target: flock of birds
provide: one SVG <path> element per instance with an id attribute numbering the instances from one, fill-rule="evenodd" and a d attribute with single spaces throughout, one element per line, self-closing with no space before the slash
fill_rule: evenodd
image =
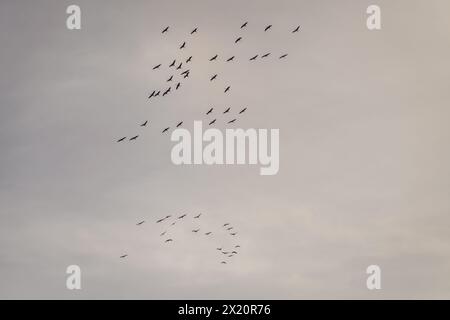
<path id="1" fill-rule="evenodd" d="M 191 71 L 189 67 L 191 62 L 193 61 L 193 56 L 191 55 L 179 61 L 176 59 L 170 59 L 171 62 L 167 64 L 168 68 L 173 71 L 169 77 L 164 81 L 168 83 L 168 87 L 153 90 L 148 96 L 148 100 L 153 100 L 159 97 L 164 97 L 180 89 L 182 85 L 182 81 L 189 78 Z M 242 115 L 247 109 L 246 107 L 241 107 L 233 117 L 226 119 L 225 123 L 232 124 L 236 122 L 237 120 L 236 116 Z M 262 59 L 266 59 L 273 54 L 270 51 L 263 54 L 255 54 L 248 58 L 249 61 L 254 61 L 259 58 Z M 182 121 L 178 121 L 173 127 L 168 126 L 161 129 L 161 134 L 166 134 L 172 128 L 180 128 L 185 123 Z M 140 135 L 138 133 L 130 136 L 123 136 L 116 140 L 118 142 L 122 142 L 126 140 L 130 141 L 134 141 L 138 139 Z M 237 56 L 233 55 L 223 60 L 227 63 L 231 63 L 237 60 Z M 220 74 L 214 73 L 209 76 L 209 81 L 213 82 L 218 79 L 219 75 Z M 213 125 L 219 120 L 216 116 L 207 121 L 209 126 Z M 216 54 L 209 58 L 209 62 L 219 61 L 219 54 Z M 164 63 L 157 63 L 152 69 L 155 71 L 160 70 Z M 238 36 L 233 43 L 237 44 L 241 43 L 245 39 L 241 36 Z M 188 41 L 184 40 L 179 47 L 179 51 L 185 49 Z M 216 109 L 211 106 L 205 114 L 210 116 Z M 223 91 L 225 94 L 229 93 L 231 89 L 231 85 L 226 85 Z M 225 115 L 231 113 L 231 107 L 228 107 L 220 114 Z M 269 32 L 273 27 L 271 24 L 264 27 L 264 32 Z M 150 121 L 146 120 L 140 123 L 140 127 L 146 127 Z M 195 27 L 190 33 L 191 37 L 198 32 L 198 27 Z M 290 33 L 296 33 L 300 31 L 300 26 L 296 26 Z M 168 26 L 162 30 L 162 34 L 165 34 L 169 32 L 170 27 Z M 245 22 L 240 27 L 241 30 L 247 28 L 249 22 Z M 288 53 L 284 53 L 278 56 L 279 59 L 283 59 L 287 57 Z"/>
<path id="2" fill-rule="evenodd" d="M 152 101 L 158 98 L 165 97 L 179 90 L 182 86 L 182 81 L 189 79 L 191 71 L 190 67 L 194 57 L 190 55 L 180 60 L 172 59 L 167 64 L 168 70 L 173 70 L 168 78 L 164 81 L 168 86 L 161 89 L 154 89 L 148 96 L 148 100 Z M 176 217 L 168 215 L 157 220 L 156 223 L 165 226 L 164 230 L 160 235 L 163 239 L 163 243 L 169 244 L 175 240 L 170 236 L 173 226 L 179 222 L 188 219 L 188 214 L 183 214 Z M 226 264 L 233 257 L 238 254 L 240 245 L 235 243 L 231 247 L 227 248 L 223 246 L 214 248 L 222 254 L 220 264 Z M 238 234 L 235 230 L 229 223 L 224 223 L 219 230 L 225 232 L 235 240 Z M 218 117 L 213 115 L 217 108 L 211 106 L 205 113 L 209 117 L 208 122 L 209 127 L 218 121 Z M 239 107 L 234 116 L 225 120 L 225 123 L 230 124 L 237 122 L 237 116 L 241 115 L 247 111 L 247 107 Z M 213 231 L 209 230 L 202 230 L 197 227 L 191 230 L 193 235 L 203 233 L 204 237 L 209 238 L 213 237 Z M 257 54 L 247 57 L 248 61 L 254 61 L 258 59 L 266 59 L 273 54 L 269 51 L 262 54 Z M 134 141 L 139 138 L 140 134 L 135 134 L 130 137 L 124 136 L 120 137 L 116 142 L 130 141 Z M 231 63 L 238 60 L 237 56 L 233 55 L 222 59 L 226 63 Z M 217 81 L 219 74 L 213 73 L 208 76 L 209 82 L 212 83 Z M 221 58 L 218 53 L 209 58 L 208 63 L 213 63 Z M 229 116 L 231 112 L 231 107 L 227 107 L 220 114 Z M 243 36 L 238 36 L 234 42 L 235 46 L 244 41 Z M 231 85 L 225 85 L 223 93 L 228 95 L 231 90 Z M 188 45 L 187 41 L 183 41 L 179 46 L 179 50 L 184 50 Z M 155 71 L 161 70 L 163 63 L 158 63 L 151 69 Z M 140 123 L 139 127 L 146 127 L 149 123 L 148 119 Z M 166 134 L 172 127 L 168 126 L 161 130 L 162 134 Z M 263 30 L 267 33 L 272 29 L 273 25 L 267 25 Z M 290 33 L 296 33 L 300 31 L 300 26 L 296 26 Z M 288 55 L 286 52 L 278 56 L 278 59 L 285 59 Z M 197 26 L 190 33 L 191 37 L 199 31 Z M 178 128 L 183 125 L 184 121 L 178 121 L 174 127 Z M 249 22 L 245 22 L 240 27 L 241 30 L 247 28 Z M 167 34 L 170 28 L 167 26 L 162 30 L 162 34 Z M 136 224 L 139 228 L 147 221 L 143 220 Z M 121 260 L 129 256 L 127 253 L 120 255 Z M 191 217 L 195 220 L 200 219 L 201 214 Z"/>
<path id="3" fill-rule="evenodd" d="M 156 224 L 164 225 L 164 231 L 159 234 L 163 238 L 162 242 L 168 244 L 174 242 L 174 238 L 170 235 L 173 227 L 178 223 L 179 225 L 182 221 L 186 221 L 189 217 L 188 214 L 184 214 L 177 216 L 167 215 L 157 220 L 156 219 Z M 235 244 L 228 248 L 225 248 L 225 246 L 216 247 L 215 250 L 222 254 L 220 263 L 225 264 L 238 253 L 238 249 L 242 247 L 238 244 Z M 235 238 L 232 239 L 235 240 L 238 233 L 233 225 L 232 227 L 230 223 L 224 223 L 220 229 L 222 234 L 226 234 Z M 213 237 L 218 232 L 214 232 L 209 229 L 203 230 L 198 226 L 191 230 L 191 234 L 203 234 L 204 237 L 209 238 Z M 201 218 L 202 214 L 201 213 L 191 217 L 194 220 Z M 146 223 L 146 220 L 143 220 L 135 224 L 139 227 Z M 128 254 L 121 254 L 120 258 L 123 259 L 128 257 Z"/>

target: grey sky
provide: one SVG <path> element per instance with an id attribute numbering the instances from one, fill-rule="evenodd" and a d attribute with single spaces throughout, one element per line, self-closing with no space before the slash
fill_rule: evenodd
<path id="1" fill-rule="evenodd" d="M 0 298 L 136 298 L 140 299 L 191 298 L 288 298 L 450 298 L 450 223 L 449 120 L 450 46 L 450 2 L 446 1 L 193 1 L 10 1 L 0 2 Z M 170 160 L 171 141 L 160 131 L 183 120 L 189 129 L 195 120 L 202 120 L 211 105 L 219 110 L 249 108 L 234 126 L 242 128 L 280 128 L 280 170 L 277 176 L 260 176 L 258 166 L 174 166 Z M 152 66 L 193 55 L 191 78 L 177 93 L 151 103 L 145 98 L 153 88 L 163 86 L 170 73 L 165 69 L 153 73 Z M 176 229 L 171 246 L 161 244 L 161 228 L 152 221 L 167 214 L 202 213 L 201 226 L 218 234 L 209 242 L 191 234 L 189 227 Z M 240 254 L 227 266 L 219 265 L 215 245 L 232 245 L 228 237 L 219 235 L 220 225 L 230 221 L 239 231 Z M 365 24 L 367 5 L 378 3 L 382 10 L 382 31 L 369 32 Z M 67 265 L 78 264 L 82 270 L 82 291 L 68 291 L 65 286 Z M 366 290 L 366 266 L 377 263 L 382 269 L 382 291 Z M 82 31 L 66 30 L 66 6 L 78 3 L 82 11 Z M 289 53 L 288 59 L 247 62 L 249 56 L 263 52 Z M 218 61 L 212 68 L 207 59 L 217 53 L 224 56 L 236 55 L 237 61 L 231 65 Z M 116 144 L 116 138 L 140 134 L 137 143 Z M 236 47 L 232 42 L 240 34 L 246 40 Z M 177 47 L 186 39 L 188 45 L 183 55 Z M 216 84 L 209 83 L 210 74 L 219 73 Z M 160 34 L 166 24 L 172 26 L 166 37 Z M 143 218 L 149 222 L 138 229 L 134 224 Z M 227 84 L 233 87 L 229 96 L 222 93 Z M 150 120 L 147 129 L 138 128 L 141 121 Z M 300 23 L 301 31 L 293 36 L 290 31 Z M 262 32 L 266 24 L 274 24 L 270 33 Z M 242 32 L 238 26 L 248 20 L 248 28 Z M 126 260 L 117 259 L 124 251 L 130 255 Z M 191 37 L 189 33 L 197 25 L 199 33 Z M 222 121 L 217 127 L 226 128 Z"/>

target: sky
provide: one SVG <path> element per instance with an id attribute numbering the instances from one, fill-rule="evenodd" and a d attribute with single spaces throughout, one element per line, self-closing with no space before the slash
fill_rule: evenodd
<path id="1" fill-rule="evenodd" d="M 450 199 L 449 102 L 450 64 L 450 4 L 447 0 L 348 1 L 174 1 L 23 1 L 1 0 L 0 7 L 0 299 L 431 299 L 450 299 Z M 204 113 L 214 105 L 219 129 L 234 128 L 280 129 L 280 169 L 277 175 L 261 176 L 257 165 L 176 166 L 170 161 L 171 137 L 160 132 L 182 120 L 186 129 L 192 129 L 194 120 L 210 120 Z M 156 88 L 163 88 L 172 71 L 166 66 L 174 59 L 185 59 L 192 54 L 190 77 L 177 92 L 149 101 L 146 96 Z M 165 244 L 159 234 L 170 227 L 154 223 L 160 217 L 185 214 L 189 216 L 169 231 L 174 242 Z M 373 3 L 381 6 L 382 30 L 368 31 L 366 8 Z M 66 289 L 66 267 L 78 264 L 82 273 L 82 290 Z M 81 30 L 66 29 L 66 8 L 73 3 L 81 7 Z M 366 267 L 378 264 L 382 274 L 380 291 L 366 289 Z M 239 253 L 224 266 L 216 247 L 230 247 L 240 244 Z M 234 115 L 245 106 L 249 109 L 232 125 L 226 124 L 224 115 L 218 114 L 228 106 Z M 231 238 L 221 227 L 228 221 L 239 233 Z M 250 56 L 272 51 L 268 60 L 247 61 Z M 116 143 L 118 138 L 140 134 L 135 142 Z M 210 237 L 190 232 L 195 227 L 214 232 Z M 222 58 L 234 55 L 235 61 L 227 64 Z M 215 83 L 208 80 L 215 72 L 219 75 Z M 217 62 L 207 61 L 215 54 L 220 54 Z M 165 26 L 171 26 L 168 34 L 160 34 Z M 271 31 L 264 32 L 265 25 L 273 24 Z M 243 36 L 242 42 L 235 46 L 236 37 Z M 228 94 L 222 92 L 229 84 L 232 88 Z M 160 71 L 151 69 L 162 62 Z M 299 24 L 299 33 L 290 33 Z M 177 49 L 186 40 L 186 49 Z M 288 52 L 285 60 L 277 57 Z M 247 20 L 247 29 L 239 28 Z M 147 127 L 138 126 L 147 119 Z M 191 217 L 203 213 L 197 221 Z"/>

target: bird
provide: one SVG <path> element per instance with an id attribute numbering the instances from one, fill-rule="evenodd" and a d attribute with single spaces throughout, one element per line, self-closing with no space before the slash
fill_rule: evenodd
<path id="1" fill-rule="evenodd" d="M 155 90 L 149 95 L 148 99 L 152 98 L 154 96 L 156 92 Z"/>
<path id="2" fill-rule="evenodd" d="M 242 24 L 240 28 L 242 29 L 243 28 L 247 26 L 248 22 L 244 22 L 246 23 Z"/>
<path id="3" fill-rule="evenodd" d="M 238 234 L 236 233 L 230 233 L 230 235 L 234 236 Z"/>
<path id="4" fill-rule="evenodd" d="M 177 70 L 181 69 L 182 65 L 182 62 L 180 62 L 179 66 L 175 69 Z"/>
<path id="5" fill-rule="evenodd" d="M 170 128 L 171 127 L 169 127 L 165 128 L 162 132 L 163 133 L 167 132 Z"/>
<path id="6" fill-rule="evenodd" d="M 175 66 L 176 60 L 177 59 L 173 60 L 173 62 L 168 66 L 171 67 Z"/>
<path id="7" fill-rule="evenodd" d="M 178 219 L 182 219 L 182 218 L 186 217 L 186 214 L 184 214 L 180 216 L 179 215 Z"/>
<path id="8" fill-rule="evenodd" d="M 235 119 L 228 121 L 228 124 L 233 123 L 237 120 Z"/>
<path id="9" fill-rule="evenodd" d="M 300 27 L 301 26 L 297 26 L 292 32 L 293 33 L 295 33 L 299 31 Z"/>
<path id="10" fill-rule="evenodd" d="M 240 114 L 244 113 L 247 109 L 248 108 L 246 108 L 242 109 L 239 113 Z"/>
<path id="11" fill-rule="evenodd" d="M 186 44 L 186 42 L 183 42 L 181 46 L 180 45 L 180 49 L 181 49 L 185 48 Z"/>
<path id="12" fill-rule="evenodd" d="M 196 219 L 200 218 L 201 214 L 202 213 L 198 214 L 199 215 L 193 217 Z"/>
<path id="13" fill-rule="evenodd" d="M 148 122 L 147 119 L 145 122 L 140 125 L 142 127 L 146 126 Z"/>
<path id="14" fill-rule="evenodd" d="M 178 128 L 179 127 L 183 124 L 183 121 L 182 121 L 178 123 L 176 127 Z"/>
<path id="15" fill-rule="evenodd" d="M 209 235 L 213 233 L 211 232 L 206 232 L 205 235 Z"/>
<path id="16" fill-rule="evenodd" d="M 269 25 L 265 27 L 267 28 L 264 29 L 265 32 L 269 30 L 272 26 L 273 25 Z"/>
<path id="17" fill-rule="evenodd" d="M 225 88 L 224 93 L 228 92 L 230 90 L 231 86 L 229 86 Z"/>
<path id="18" fill-rule="evenodd" d="M 169 26 L 167 26 L 162 32 L 162 33 L 166 33 L 169 29 Z"/>
<path id="19" fill-rule="evenodd" d="M 229 112 L 231 108 L 230 107 L 226 109 L 223 113 L 224 114 L 228 113 Z"/>
<path id="20" fill-rule="evenodd" d="M 225 61 L 229 62 L 233 60 L 235 56 L 233 56 L 229 58 Z"/>
<path id="21" fill-rule="evenodd" d="M 215 248 L 219 251 L 221 251 L 223 249 L 221 248 Z"/>
<path id="22" fill-rule="evenodd" d="M 262 54 L 261 58 L 264 58 L 269 56 L 270 54 L 271 53 L 267 53 L 263 55 Z"/>
<path id="23" fill-rule="evenodd" d="M 237 254 L 237 252 L 236 251 L 232 251 L 232 254 Z"/>
<path id="24" fill-rule="evenodd" d="M 160 95 L 160 91 L 158 91 L 155 95 L 155 97 Z"/>
<path id="25" fill-rule="evenodd" d="M 226 223 L 222 226 L 225 227 L 229 225 L 229 223 Z"/>
<path id="26" fill-rule="evenodd" d="M 131 141 L 135 140 L 140 136 L 138 135 L 135 136 L 129 139 Z"/>
<path id="27" fill-rule="evenodd" d="M 167 231 L 164 231 L 164 232 L 160 234 L 160 236 L 164 236 L 165 235 Z"/>
<path id="28" fill-rule="evenodd" d="M 229 254 L 229 252 L 227 252 L 223 251 L 225 252 L 221 252 L 225 255 Z"/>
<path id="29" fill-rule="evenodd" d="M 212 81 L 217 78 L 217 74 L 213 75 L 210 79 L 210 81 Z"/>
<path id="30" fill-rule="evenodd" d="M 168 239 L 164 241 L 167 243 L 168 242 L 172 242 L 174 240 L 172 239 Z"/>
<path id="31" fill-rule="evenodd" d="M 221 264 L 228 264 L 224 261 L 222 261 Z"/>
<path id="32" fill-rule="evenodd" d="M 164 219 L 167 219 L 171 217 L 171 215 L 167 215 Z"/>
<path id="33" fill-rule="evenodd" d="M 135 225 L 139 226 L 143 224 L 144 223 L 146 222 L 144 221 L 142 221 L 138 223 Z"/>
<path id="34" fill-rule="evenodd" d="M 168 78 L 167 81 L 168 82 L 172 81 L 173 77 L 173 76 L 174 75 L 170 76 L 169 80 Z"/>
<path id="35" fill-rule="evenodd" d="M 227 231 L 234 229 L 232 228 L 234 227 L 230 227 L 226 229 L 228 230 Z"/>
<path id="36" fill-rule="evenodd" d="M 217 59 L 218 55 L 217 54 L 211 58 L 210 59 L 209 61 L 212 61 Z"/>
<path id="37" fill-rule="evenodd" d="M 180 74 L 182 75 L 186 74 L 190 72 L 190 69 L 188 69 L 184 71 Z"/>
<path id="38" fill-rule="evenodd" d="M 195 233 L 199 232 L 200 229 L 196 229 L 192 230 L 193 233 Z"/>
<path id="39" fill-rule="evenodd" d="M 191 31 L 191 34 L 193 34 L 197 32 L 198 28 L 197 27 Z"/>
<path id="40" fill-rule="evenodd" d="M 172 226 L 176 224 L 176 222 L 174 222 L 170 225 Z"/>
<path id="41" fill-rule="evenodd" d="M 189 77 L 189 72 L 185 74 L 184 77 L 185 78 Z"/>
<path id="42" fill-rule="evenodd" d="M 278 58 L 281 59 L 282 59 L 288 56 L 288 54 L 283 54 L 283 55 Z"/>
<path id="43" fill-rule="evenodd" d="M 235 248 L 240 248 L 240 245 L 236 245 Z"/>
<path id="44" fill-rule="evenodd" d="M 125 254 L 121 256 L 119 257 L 121 258 L 125 258 L 129 255 Z"/>
<path id="45" fill-rule="evenodd" d="M 255 60 L 257 60 L 255 59 L 259 56 L 257 55 L 253 56 L 251 59 L 250 57 L 250 61 Z"/>
<path id="46" fill-rule="evenodd" d="M 126 137 L 122 137 L 124 138 L 120 138 L 118 141 L 117 139 L 117 142 L 121 142 L 126 139 Z"/>
<path id="47" fill-rule="evenodd" d="M 160 223 L 164 221 L 166 219 L 164 218 L 157 220 L 156 223 Z"/>
<path id="48" fill-rule="evenodd" d="M 228 257 L 233 257 L 232 253 L 231 255 L 228 255 Z"/>
<path id="49" fill-rule="evenodd" d="M 170 86 L 163 94 L 163 96 L 164 96 L 170 92 L 171 88 Z"/>
<path id="50" fill-rule="evenodd" d="M 186 64 L 187 63 L 191 62 L 192 58 L 192 56 L 191 56 L 186 60 Z"/>
<path id="51" fill-rule="evenodd" d="M 208 115 L 212 112 L 214 108 L 212 108 L 205 114 Z"/>
<path id="52" fill-rule="evenodd" d="M 215 123 L 216 121 L 216 119 L 215 119 L 208 124 L 211 125 Z"/>
<path id="53" fill-rule="evenodd" d="M 175 89 L 178 90 L 181 85 L 181 84 L 182 83 L 178 82 Z"/>
<path id="54" fill-rule="evenodd" d="M 162 65 L 160 64 L 159 64 L 155 66 L 154 65 L 153 70 L 159 69 L 158 68 Z"/>
<path id="55" fill-rule="evenodd" d="M 242 37 L 238 37 L 235 41 L 235 43 L 237 43 L 242 40 Z"/>

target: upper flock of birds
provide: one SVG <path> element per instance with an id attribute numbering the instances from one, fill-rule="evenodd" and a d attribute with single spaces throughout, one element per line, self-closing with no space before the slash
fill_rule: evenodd
<path id="1" fill-rule="evenodd" d="M 167 67 L 174 71 L 170 75 L 164 82 L 168 84 L 164 88 L 154 89 L 148 96 L 148 100 L 153 100 L 159 97 L 164 97 L 180 89 L 182 85 L 182 81 L 188 79 L 191 73 L 190 64 L 193 61 L 194 57 L 190 55 L 179 61 L 176 59 L 172 59 L 167 63 Z M 210 107 L 204 111 L 206 115 L 212 117 L 207 121 L 209 126 L 215 124 L 218 120 L 217 116 L 212 116 L 216 111 L 214 107 Z M 247 111 L 246 107 L 239 107 L 235 115 L 225 120 L 228 125 L 237 122 L 237 117 Z M 269 52 L 255 54 L 248 58 L 249 61 L 254 61 L 258 59 L 266 59 L 273 54 Z M 140 134 L 132 134 L 134 135 L 120 137 L 116 142 L 122 142 L 126 140 L 130 141 L 134 141 L 139 138 Z M 176 121 L 173 127 L 168 126 L 161 129 L 162 134 L 166 133 L 172 128 L 178 128 L 183 125 L 184 121 Z M 222 59 L 227 63 L 231 63 L 237 60 L 236 55 L 229 56 Z M 218 53 L 209 58 L 209 62 L 212 63 L 222 58 Z M 218 79 L 219 74 L 213 72 L 209 77 L 209 81 L 213 82 Z M 232 113 L 231 107 L 227 107 L 218 114 L 227 115 Z M 243 36 L 239 36 L 234 40 L 234 44 L 237 45 L 245 40 Z M 151 68 L 155 71 L 160 70 L 164 63 L 159 63 Z M 231 91 L 231 85 L 226 85 L 222 91 L 226 94 Z M 179 50 L 185 49 L 188 44 L 186 40 L 179 45 Z M 146 127 L 149 123 L 148 119 L 140 122 L 139 127 Z M 300 26 L 295 26 L 290 32 L 294 34 L 300 31 Z M 264 27 L 263 32 L 269 32 L 273 27 L 271 24 Z M 242 31 L 247 28 L 249 22 L 245 22 L 239 27 Z M 199 32 L 198 27 L 196 27 L 189 33 L 192 36 Z M 162 30 L 162 34 L 167 34 L 170 29 L 169 25 Z M 283 59 L 287 57 L 288 53 L 282 53 L 277 59 Z"/>
<path id="2" fill-rule="evenodd" d="M 164 97 L 180 89 L 184 80 L 189 79 L 191 71 L 190 67 L 194 57 L 190 55 L 180 60 L 172 59 L 167 64 L 168 70 L 173 70 L 168 78 L 165 79 L 166 87 L 159 89 L 154 89 L 148 96 L 148 100 L 153 100 L 159 97 Z M 236 241 L 238 233 L 230 223 L 225 223 L 220 227 L 220 231 L 215 233 L 224 233 L 232 237 L 233 244 L 227 247 L 221 245 L 215 248 L 220 256 L 220 264 L 228 264 L 238 252 L 241 246 Z M 201 218 L 201 214 L 190 217 L 186 213 L 179 216 L 168 215 L 156 220 L 157 225 L 164 225 L 164 230 L 160 235 L 163 243 L 168 244 L 176 240 L 173 236 L 173 227 L 190 218 L 196 221 Z M 207 120 L 209 126 L 215 124 L 218 119 L 216 108 L 210 106 L 205 110 L 205 114 L 211 118 Z M 231 63 L 239 59 L 234 55 L 227 57 L 223 57 L 217 53 L 208 59 L 210 64 L 221 59 L 226 63 Z M 213 231 L 209 230 L 202 230 L 197 226 L 191 230 L 192 234 L 201 234 L 207 239 L 213 238 Z M 226 119 L 224 123 L 231 124 L 237 121 L 237 117 L 247 111 L 247 107 L 239 107 L 235 112 L 235 116 Z M 259 59 L 268 59 L 268 57 L 274 55 L 270 52 L 256 53 L 247 58 L 250 62 Z M 130 136 L 122 136 L 116 142 L 129 141 L 134 141 L 139 138 L 139 134 L 135 134 Z M 211 73 L 208 78 L 211 83 L 216 81 L 220 76 L 216 73 Z M 227 107 L 218 114 L 229 116 L 232 112 L 231 107 Z M 234 41 L 234 45 L 238 45 L 245 40 L 243 36 L 237 36 Z M 188 45 L 188 41 L 184 41 L 178 46 L 179 50 L 185 49 Z M 223 90 L 223 94 L 228 94 L 231 90 L 231 85 L 226 85 Z M 164 63 L 159 63 L 151 68 L 155 71 L 160 70 Z M 193 36 L 200 31 L 197 26 L 190 32 L 190 36 Z M 261 31 L 268 32 L 274 27 L 271 25 L 267 25 Z M 241 32 L 248 27 L 248 22 L 244 22 L 240 27 Z M 294 34 L 300 31 L 300 25 L 289 31 Z M 279 54 L 277 59 L 284 59 L 289 55 L 286 53 Z M 183 121 L 177 121 L 173 128 L 178 128 L 183 125 Z M 172 128 L 168 126 L 161 129 L 162 134 L 166 133 Z M 170 27 L 168 26 L 161 31 L 163 35 L 169 33 Z M 140 127 L 145 127 L 149 124 L 148 120 L 140 122 Z M 128 257 L 128 252 L 120 255 L 121 260 Z M 139 228 L 147 221 L 143 220 L 136 224 Z"/>

